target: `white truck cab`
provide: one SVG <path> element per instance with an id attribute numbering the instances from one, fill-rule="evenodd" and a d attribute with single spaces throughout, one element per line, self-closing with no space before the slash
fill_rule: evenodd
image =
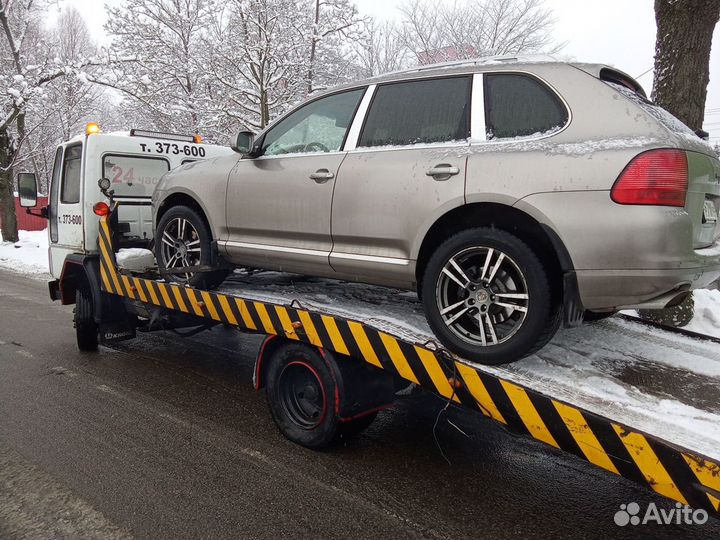
<path id="1" fill-rule="evenodd" d="M 151 211 L 151 195 L 161 176 L 170 170 L 187 163 L 233 153 L 229 147 L 202 144 L 199 135 L 181 135 L 133 129 L 129 132 L 102 133 L 96 123 L 89 123 L 84 134 L 77 136 L 59 145 L 56 150 L 50 187 L 49 206 L 40 212 L 49 219 L 49 263 L 51 275 L 59 280 L 69 255 L 85 255 L 97 253 L 98 217 L 94 212 L 94 204 L 107 200 L 97 183 L 104 178 L 109 180 L 114 199 L 118 204 L 118 220 L 126 238 L 135 238 L 137 245 L 149 244 L 153 234 Z M 25 207 L 34 207 L 37 190 L 35 176 L 30 173 L 20 173 L 18 177 L 21 205 Z"/>

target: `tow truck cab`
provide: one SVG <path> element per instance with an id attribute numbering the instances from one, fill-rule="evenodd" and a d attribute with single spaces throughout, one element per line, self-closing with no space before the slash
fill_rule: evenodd
<path id="1" fill-rule="evenodd" d="M 99 179 L 108 179 L 114 200 L 120 204 L 117 211 L 117 228 L 128 247 L 150 247 L 153 231 L 151 212 L 151 195 L 161 176 L 170 170 L 190 162 L 224 155 L 233 152 L 227 147 L 203 144 L 199 135 L 181 135 L 133 129 L 129 132 L 102 133 L 96 123 L 89 123 L 85 132 L 59 145 L 55 153 L 48 206 L 39 210 L 48 220 L 50 274 L 56 279 L 49 284 L 51 297 L 65 304 L 75 304 L 75 280 L 68 275 L 87 266 L 85 257 L 98 254 L 98 217 L 95 213 L 95 204 L 107 200 L 98 185 Z M 21 173 L 18 178 L 22 205 L 29 208 L 35 206 L 37 184 L 33 174 Z"/>

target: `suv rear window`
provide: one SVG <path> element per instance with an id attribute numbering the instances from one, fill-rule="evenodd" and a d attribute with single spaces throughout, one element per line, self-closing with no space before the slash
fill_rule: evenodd
<path id="1" fill-rule="evenodd" d="M 449 78 L 393 83 L 379 86 L 376 91 L 358 145 L 360 147 L 370 147 L 394 145 L 411 145 L 421 143 L 433 143 L 467 139 L 469 128 L 469 105 L 470 81 L 469 77 L 453 77 Z"/>
<path id="2" fill-rule="evenodd" d="M 534 136 L 551 133 L 562 128 L 568 122 L 568 112 L 555 93 L 533 77 L 519 74 L 485 74 L 484 79 L 485 109 L 487 140 Z"/>

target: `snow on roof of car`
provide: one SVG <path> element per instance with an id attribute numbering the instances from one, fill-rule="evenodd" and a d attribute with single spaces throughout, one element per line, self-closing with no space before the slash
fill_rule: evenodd
<path id="1" fill-rule="evenodd" d="M 421 77 L 430 77 L 434 75 L 461 74 L 486 66 L 507 66 L 511 69 L 527 66 L 546 64 L 553 64 L 574 67 L 578 63 L 570 59 L 560 58 L 550 55 L 503 55 L 482 57 L 418 66 L 406 69 L 380 74 L 372 77 L 335 86 L 318 89 L 312 94 L 313 98 L 323 95 L 352 88 L 356 88 L 370 84 L 377 84 L 385 82 L 391 82 Z M 597 70 L 605 66 L 601 64 L 596 64 Z"/>
<path id="2" fill-rule="evenodd" d="M 498 55 L 451 61 L 413 67 L 380 75 L 377 77 L 383 77 L 391 75 L 409 74 L 453 68 L 458 68 L 498 64 L 506 64 L 510 63 L 517 64 L 562 63 L 561 60 L 551 55 L 545 55 L 537 54 L 535 55 Z"/>

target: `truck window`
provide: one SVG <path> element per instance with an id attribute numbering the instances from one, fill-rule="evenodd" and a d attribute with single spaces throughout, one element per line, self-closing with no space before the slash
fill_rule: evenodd
<path id="1" fill-rule="evenodd" d="M 63 168 L 61 195 L 60 199 L 63 204 L 72 204 L 79 203 L 80 199 L 81 163 L 82 149 L 82 145 L 79 144 L 66 147 Z"/>
<path id="2" fill-rule="evenodd" d="M 56 243 L 58 240 L 58 224 L 57 213 L 62 160 L 63 150 L 60 146 L 56 152 L 53 168 L 51 183 L 49 218 L 50 238 L 51 242 Z"/>
<path id="3" fill-rule="evenodd" d="M 170 170 L 169 162 L 165 158 L 132 156 L 115 154 L 108 154 L 103 157 L 103 165 L 104 177 L 109 179 L 116 197 L 151 197 L 155 187 L 161 176 Z"/>

